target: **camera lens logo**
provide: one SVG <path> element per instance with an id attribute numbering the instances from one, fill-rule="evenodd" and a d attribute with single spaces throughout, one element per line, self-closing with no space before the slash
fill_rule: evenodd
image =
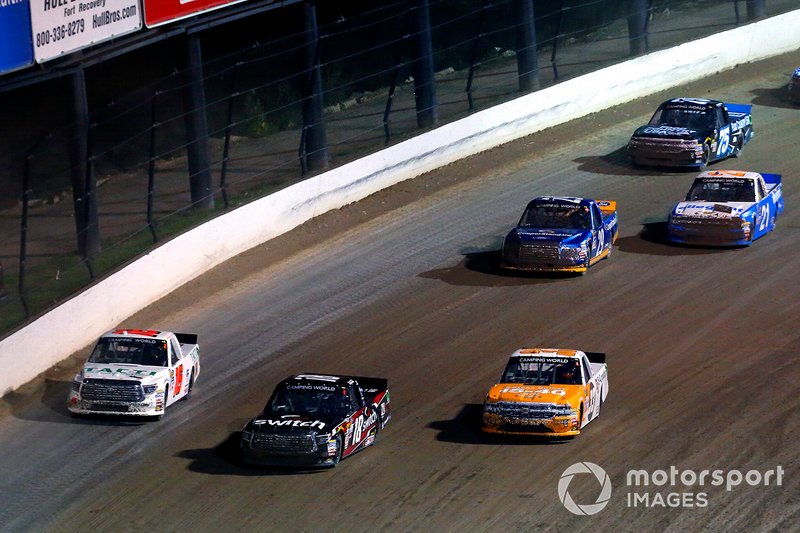
<path id="1" fill-rule="evenodd" d="M 576 515 L 587 516 L 593 515 L 598 513 L 605 508 L 610 499 L 612 488 L 610 478 L 603 468 L 596 464 L 589 462 L 580 462 L 572 465 L 563 472 L 558 484 L 558 494 L 561 502 L 567 510 Z M 569 493 L 568 489 L 573 477 L 578 474 L 593 474 L 599 483 L 601 487 L 600 493 L 595 502 L 591 504 L 580 505 L 575 502 Z"/>

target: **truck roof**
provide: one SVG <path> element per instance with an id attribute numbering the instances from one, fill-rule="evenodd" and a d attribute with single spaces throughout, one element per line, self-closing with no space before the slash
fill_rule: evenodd
<path id="1" fill-rule="evenodd" d="M 284 384 L 303 386 L 304 385 L 324 385 L 342 387 L 346 386 L 353 378 L 347 376 L 320 374 L 305 373 L 291 376 L 283 380 Z"/>
<path id="2" fill-rule="evenodd" d="M 662 106 L 670 105 L 691 106 L 697 106 L 714 107 L 725 102 L 703 98 L 694 98 L 680 97 L 678 98 L 673 98 L 662 103 Z"/>
<path id="3" fill-rule="evenodd" d="M 120 337 L 149 338 L 166 340 L 176 335 L 172 332 L 166 331 L 139 329 L 135 329 L 119 328 L 105 333 L 100 337 Z"/>
<path id="4" fill-rule="evenodd" d="M 546 357 L 551 357 L 555 356 L 560 357 L 581 357 L 585 353 L 581 351 L 572 349 L 531 348 L 523 348 L 515 351 L 511 357 L 518 357 L 522 356 L 529 357 L 533 356 Z"/>
<path id="5" fill-rule="evenodd" d="M 716 178 L 723 179 L 727 178 L 740 179 L 748 179 L 753 180 L 762 176 L 759 172 L 727 170 L 714 170 L 712 171 L 704 171 L 696 177 L 704 179 L 708 178 L 712 179 Z"/>

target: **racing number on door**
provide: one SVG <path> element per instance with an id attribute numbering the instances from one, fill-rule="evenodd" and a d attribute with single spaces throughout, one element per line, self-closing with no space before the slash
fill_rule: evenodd
<path id="1" fill-rule="evenodd" d="M 355 445 L 359 443 L 361 439 L 364 427 L 364 419 L 363 415 L 359 415 L 354 421 L 353 426 L 352 440 L 351 444 Z"/>
<path id="2" fill-rule="evenodd" d="M 183 376 L 183 366 L 181 363 L 176 369 L 175 385 L 173 393 L 174 398 L 175 396 L 176 398 L 180 391 L 182 386 Z"/>
<path id="3" fill-rule="evenodd" d="M 757 226 L 759 231 L 767 230 L 766 229 L 768 225 L 769 217 L 769 206 L 765 203 L 758 209 L 758 215 L 759 219 L 757 222 Z"/>
<path id="4" fill-rule="evenodd" d="M 723 127 L 719 132 L 718 155 L 723 155 L 727 153 L 730 143 L 730 127 Z"/>

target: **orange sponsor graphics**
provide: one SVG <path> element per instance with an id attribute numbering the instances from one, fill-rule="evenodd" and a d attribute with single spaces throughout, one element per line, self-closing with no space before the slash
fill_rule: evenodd
<path id="1" fill-rule="evenodd" d="M 154 337 L 160 334 L 160 331 L 154 330 L 129 329 L 121 328 L 123 329 L 118 329 L 113 331 L 114 334 L 126 334 L 146 336 Z"/>

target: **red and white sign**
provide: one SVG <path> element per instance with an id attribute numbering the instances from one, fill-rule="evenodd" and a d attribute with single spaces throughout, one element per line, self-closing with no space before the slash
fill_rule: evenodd
<path id="1" fill-rule="evenodd" d="M 136 31 L 142 27 L 141 11 L 138 0 L 30 0 L 31 25 L 35 60 L 40 63 L 88 46 Z"/>
<path id="2" fill-rule="evenodd" d="M 146 27 L 150 28 L 196 15 L 203 12 L 208 11 L 243 2 L 247 0 L 143 0 Z"/>

